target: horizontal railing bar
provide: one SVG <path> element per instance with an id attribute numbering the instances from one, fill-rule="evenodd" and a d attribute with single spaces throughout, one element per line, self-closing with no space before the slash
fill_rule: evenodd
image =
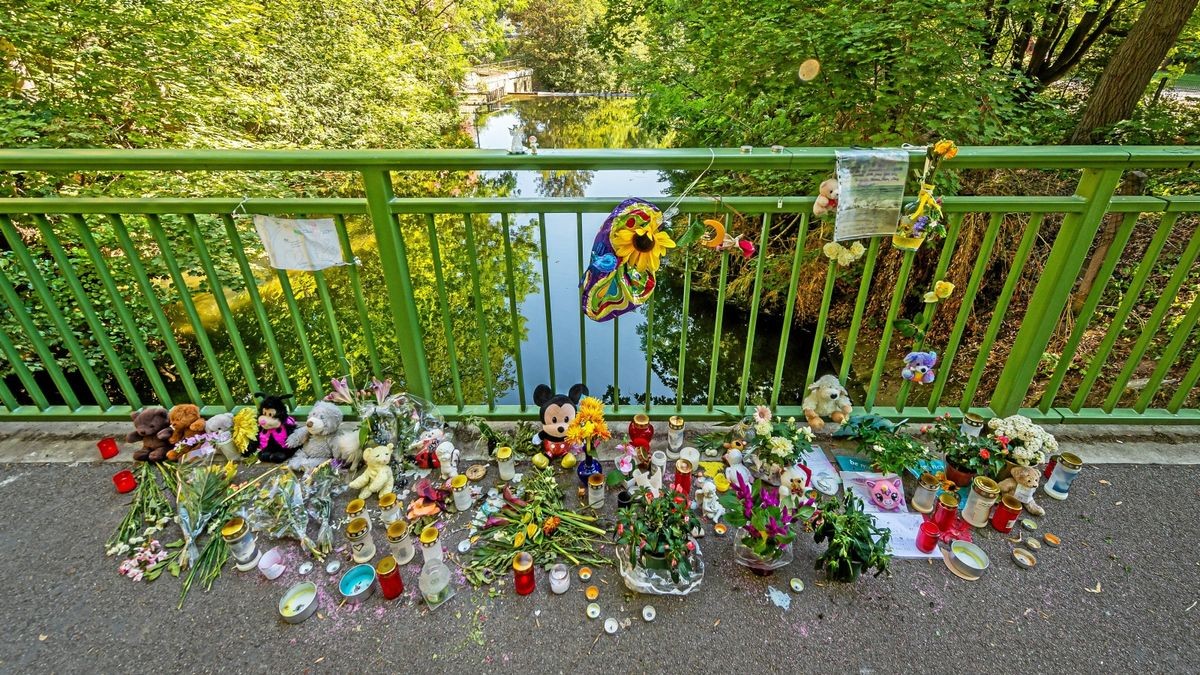
<path id="1" fill-rule="evenodd" d="M 808 170 L 833 168 L 837 147 L 789 147 L 776 151 L 758 147 L 746 153 L 734 148 L 626 149 L 544 149 L 535 154 L 510 154 L 503 150 L 463 149 L 324 150 L 188 149 L 36 149 L 0 150 L 0 171 L 124 171 L 301 170 L 326 171 L 390 170 L 637 169 L 741 169 Z M 961 147 L 956 157 L 945 162 L 951 168 L 1015 168 L 1188 167 L 1200 163 L 1200 146 L 994 146 L 990 147 Z M 911 164 L 922 160 L 925 153 L 921 147 L 909 150 Z"/>
<path id="2" fill-rule="evenodd" d="M 245 199 L 234 197 L 200 198 L 121 198 L 99 197 L 51 197 L 47 198 L 0 198 L 0 213 L 18 214 L 36 212 L 50 214 L 130 214 L 134 215 L 155 214 L 159 215 L 180 214 L 231 214 L 235 211 L 263 215 L 294 213 L 327 214 L 366 214 L 366 199 L 354 198 L 293 198 L 281 199 L 263 198 Z"/>
<path id="3" fill-rule="evenodd" d="M 279 199 L 201 198 L 161 198 L 53 197 L 49 198 L 0 198 L 0 214 L 44 213 L 49 214 L 230 214 L 234 211 L 256 214 L 306 213 L 340 215 L 367 213 L 367 200 L 356 198 L 297 198 Z M 394 198 L 389 203 L 392 212 L 398 214 L 491 213 L 609 213 L 625 196 L 581 198 L 460 198 L 456 197 Z M 947 212 L 1007 212 L 1077 213 L 1086 208 L 1086 199 L 1074 196 L 946 196 L 942 208 Z M 803 196 L 768 197 L 758 196 L 685 197 L 675 206 L 682 213 L 711 213 L 723 210 L 725 206 L 747 213 L 803 213 L 811 210 L 815 197 Z M 1188 201 L 1183 198 L 1121 197 L 1113 199 L 1113 211 L 1200 210 L 1200 201 Z"/>

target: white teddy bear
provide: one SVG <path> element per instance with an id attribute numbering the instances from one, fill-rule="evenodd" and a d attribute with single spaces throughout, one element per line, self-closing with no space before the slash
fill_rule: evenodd
<path id="1" fill-rule="evenodd" d="M 394 485 L 394 477 L 390 464 L 394 447 L 393 444 L 366 449 L 363 453 L 363 458 L 366 464 L 365 468 L 359 476 L 348 484 L 351 489 L 361 489 L 358 495 L 359 499 L 365 499 L 374 494 L 381 494 L 392 492 Z"/>
<path id="2" fill-rule="evenodd" d="M 802 403 L 804 414 L 809 425 L 813 431 L 821 431 L 825 424 L 823 417 L 828 417 L 834 422 L 840 424 L 848 418 L 853 408 L 847 392 L 835 375 L 827 374 L 822 376 L 808 387 L 809 391 Z"/>

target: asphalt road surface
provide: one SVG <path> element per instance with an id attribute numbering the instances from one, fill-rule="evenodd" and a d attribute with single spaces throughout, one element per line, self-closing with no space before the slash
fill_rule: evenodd
<path id="1" fill-rule="evenodd" d="M 322 588 L 321 612 L 300 626 L 278 620 L 275 607 L 283 591 L 298 579 L 299 552 L 289 544 L 289 570 L 275 582 L 228 567 L 209 593 L 194 591 L 183 609 L 177 610 L 178 581 L 165 576 L 153 583 L 134 582 L 116 573 L 118 560 L 104 556 L 103 543 L 124 513 L 124 500 L 111 489 L 112 466 L 11 464 L 0 467 L 0 613 L 6 638 L 0 641 L 0 672 L 446 672 L 450 673 L 775 672 L 1196 672 L 1200 661 L 1200 546 L 1200 466 L 1095 465 L 1085 468 L 1066 503 L 1043 498 L 1042 529 L 1062 536 L 1060 549 L 1042 549 L 1037 569 L 1021 570 L 1009 558 L 1010 545 L 995 531 L 980 531 L 975 539 L 993 559 L 992 569 L 976 583 L 959 580 L 941 562 L 895 561 L 891 578 L 865 578 L 852 585 L 828 584 L 811 568 L 820 548 L 801 538 L 794 563 L 768 578 L 759 578 L 733 563 L 731 537 L 702 539 L 707 571 L 702 586 L 686 599 L 630 595 L 611 567 L 598 572 L 602 614 L 630 622 L 615 635 L 604 634 L 601 620 L 586 618 L 583 585 L 575 578 L 567 595 L 552 596 L 542 572 L 534 595 L 515 596 L 510 583 L 492 591 L 460 585 L 456 596 L 432 613 L 416 600 L 419 557 L 402 571 L 407 593 L 391 604 L 376 596 L 357 608 L 337 605 L 335 581 L 319 568 L 306 576 Z M 784 610 L 768 599 L 768 585 L 789 593 L 790 607 Z M 791 576 L 802 578 L 808 588 L 796 595 L 786 590 Z M 640 616 L 645 603 L 657 608 L 657 620 L 647 624 Z"/>

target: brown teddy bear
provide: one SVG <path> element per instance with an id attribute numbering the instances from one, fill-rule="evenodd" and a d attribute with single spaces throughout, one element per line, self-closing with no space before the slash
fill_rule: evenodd
<path id="1" fill-rule="evenodd" d="M 201 417 L 199 407 L 193 404 L 177 404 L 169 410 L 169 419 L 172 430 L 169 441 L 172 445 L 201 434 L 205 432 L 205 420 Z"/>
<path id="2" fill-rule="evenodd" d="M 172 432 L 168 412 L 164 407 L 153 406 L 130 414 L 134 425 L 134 430 L 127 435 L 126 442 L 131 443 L 142 442 L 142 447 L 134 452 L 133 458 L 137 461 L 161 462 L 167 459 L 167 452 L 172 446 L 169 440 Z"/>
<path id="3" fill-rule="evenodd" d="M 1023 504 L 1026 511 L 1034 516 L 1041 516 L 1045 513 L 1043 508 L 1037 504 L 1034 498 L 1034 494 L 1040 482 L 1040 472 L 1036 467 L 1018 466 L 1012 467 L 1010 476 L 998 483 L 1002 495 L 1012 494 L 1016 500 Z"/>

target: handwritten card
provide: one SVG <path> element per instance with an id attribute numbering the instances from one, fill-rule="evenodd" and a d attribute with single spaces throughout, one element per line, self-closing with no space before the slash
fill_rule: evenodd
<path id="1" fill-rule="evenodd" d="M 256 215 L 254 219 L 255 227 L 273 268 L 286 270 L 315 271 L 344 264 L 343 254 L 334 221 L 330 218 L 318 219 L 287 219 L 261 215 Z"/>
<path id="2" fill-rule="evenodd" d="M 941 554 L 936 547 L 931 553 L 922 553 L 916 546 L 916 537 L 920 526 L 924 519 L 921 514 L 913 513 L 879 513 L 874 515 L 877 527 L 890 530 L 891 534 L 887 551 L 894 557 L 903 559 L 924 558 L 940 558 Z"/>

